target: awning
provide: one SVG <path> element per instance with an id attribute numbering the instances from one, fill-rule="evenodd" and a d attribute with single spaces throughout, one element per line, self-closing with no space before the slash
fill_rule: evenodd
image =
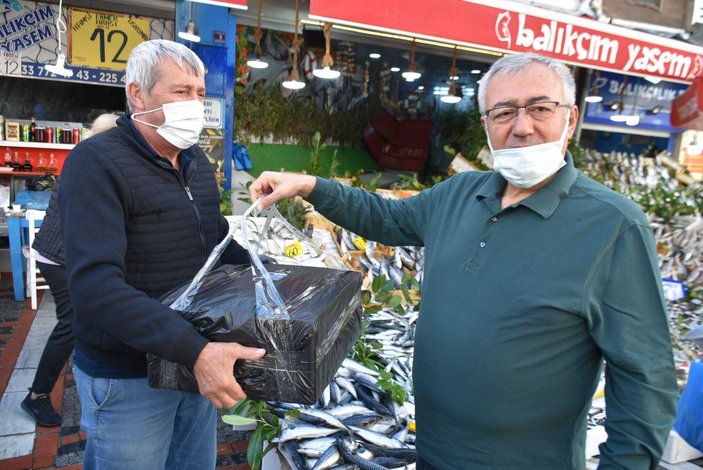
<path id="1" fill-rule="evenodd" d="M 193 2 L 207 4 L 226 7 L 239 9 L 246 10 L 248 9 L 247 0 L 189 0 Z M 264 1 L 260 0 L 258 1 Z"/>
<path id="2" fill-rule="evenodd" d="M 310 18 L 434 40 L 504 52 L 534 52 L 550 56 L 571 64 L 633 75 L 660 77 L 667 80 L 688 83 L 703 72 L 703 48 L 678 41 L 603 23 L 590 19 L 563 14 L 545 9 L 503 0 L 317 0 L 311 0 Z"/>
<path id="3" fill-rule="evenodd" d="M 691 86 L 681 95 L 673 100 L 670 118 L 672 126 L 683 129 L 703 130 L 703 77 L 699 77 L 695 78 Z"/>

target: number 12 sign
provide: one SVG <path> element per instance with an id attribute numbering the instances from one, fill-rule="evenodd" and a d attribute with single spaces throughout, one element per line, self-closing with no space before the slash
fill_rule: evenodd
<path id="1" fill-rule="evenodd" d="M 128 56 L 133 48 L 140 43 L 149 39 L 150 29 L 149 20 L 144 18 L 91 10 L 87 11 L 73 8 L 71 12 L 70 24 L 71 40 L 71 65 L 106 68 L 121 70 L 125 69 Z"/>

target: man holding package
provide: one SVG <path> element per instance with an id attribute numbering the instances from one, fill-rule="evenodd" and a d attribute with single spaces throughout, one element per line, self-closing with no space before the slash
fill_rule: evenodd
<path id="1" fill-rule="evenodd" d="M 395 202 L 366 191 L 308 175 L 264 173 L 249 187 L 253 201 L 263 197 L 263 208 L 284 197 L 302 195 L 329 219 L 365 237 L 391 245 L 420 245 L 426 248 L 421 309 L 416 332 L 414 370 L 417 428 L 418 469 L 495 469 L 499 468 L 584 469 L 586 419 L 605 359 L 607 440 L 600 448 L 600 469 L 656 469 L 673 420 L 677 393 L 668 323 L 652 230 L 640 209 L 626 198 L 590 180 L 577 170 L 566 148 L 578 120 L 573 77 L 564 65 L 547 57 L 527 54 L 507 56 L 498 60 L 480 82 L 479 107 L 497 171 L 461 173 L 411 198 Z"/>
<path id="2" fill-rule="evenodd" d="M 230 407 L 245 396 L 233 376 L 233 365 L 238 359 L 260 359 L 266 351 L 229 343 L 210 343 L 191 324 L 157 299 L 193 278 L 213 248 L 228 233 L 228 224 L 219 211 L 219 193 L 212 165 L 196 143 L 202 129 L 205 92 L 203 63 L 190 49 L 173 41 L 157 40 L 140 43 L 131 53 L 126 67 L 126 91 L 130 114 L 119 119 L 115 127 L 77 145 L 63 166 L 60 203 L 70 298 L 75 310 L 75 377 L 82 409 L 81 425 L 87 437 L 83 468 L 91 469 L 216 468 L 216 408 Z M 151 389 L 147 381 L 146 352 L 192 368 L 199 383 L 200 394 Z M 237 264 L 248 263 L 246 252 L 233 241 L 222 257 L 223 262 Z"/>

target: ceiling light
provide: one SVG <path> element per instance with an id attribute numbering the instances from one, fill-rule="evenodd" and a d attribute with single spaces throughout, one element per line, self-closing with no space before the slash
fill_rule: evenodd
<path id="1" fill-rule="evenodd" d="M 305 82 L 300 81 L 297 65 L 300 45 L 298 36 L 299 22 L 299 0 L 296 0 L 296 7 L 294 37 L 292 44 L 293 48 L 293 56 L 292 67 L 289 80 L 283 81 L 282 84 L 283 87 L 291 90 L 298 90 L 305 87 Z"/>
<path id="2" fill-rule="evenodd" d="M 333 79 L 337 78 L 341 75 L 340 71 L 330 69 L 329 67 L 325 67 L 321 69 L 316 69 L 312 72 L 316 77 L 324 79 Z"/>
<path id="3" fill-rule="evenodd" d="M 590 93 L 584 100 L 588 103 L 598 103 L 602 101 L 603 97 L 598 95 L 598 87 L 597 85 L 600 81 L 600 71 L 596 69 L 595 73 L 595 77 L 593 79 L 592 85 L 590 89 Z M 589 80 L 591 78 L 589 74 Z"/>
<path id="4" fill-rule="evenodd" d="M 400 70 L 400 68 L 398 67 L 391 67 L 391 72 L 399 72 Z"/>
<path id="5" fill-rule="evenodd" d="M 662 109 L 662 106 L 660 105 L 656 105 L 648 111 L 649 114 L 656 115 L 660 113 Z"/>
<path id="6" fill-rule="evenodd" d="M 376 53 L 374 52 L 369 54 L 369 58 L 374 59 L 378 59 L 382 56 L 381 55 L 380 53 Z"/>
<path id="7" fill-rule="evenodd" d="M 402 73 L 402 76 L 408 81 L 413 81 L 420 78 L 421 74 L 416 71 L 415 59 L 415 55 L 416 43 L 414 37 L 412 41 L 411 54 L 411 58 L 409 66 L 407 71 Z"/>
<path id="8" fill-rule="evenodd" d="M 626 125 L 631 126 L 636 126 L 640 123 L 640 119 L 639 115 L 632 115 L 627 117 L 625 121 Z"/>
<path id="9" fill-rule="evenodd" d="M 457 77 L 456 56 L 457 48 L 455 47 L 453 51 L 452 64 L 449 73 L 450 78 L 450 82 L 449 91 L 447 95 L 441 97 L 440 100 L 445 103 L 454 104 L 461 102 L 462 98 L 457 91 L 456 86 L 456 82 L 454 77 Z"/>
<path id="10" fill-rule="evenodd" d="M 630 116 L 626 115 L 618 114 L 614 115 L 611 115 L 609 119 L 615 122 L 626 122 Z"/>
<path id="11" fill-rule="evenodd" d="M 55 65 L 51 64 L 44 66 L 45 70 L 51 73 L 68 78 L 73 77 L 73 71 L 69 69 L 65 68 L 65 56 L 62 51 L 61 40 L 61 34 L 66 32 L 66 26 L 62 18 L 62 0 L 59 0 L 59 5 L 56 25 L 58 50 L 56 63 Z"/>
<path id="12" fill-rule="evenodd" d="M 482 71 L 478 69 L 474 69 L 469 73 L 474 74 L 480 74 L 481 72 Z"/>
<path id="13" fill-rule="evenodd" d="M 423 85 L 419 85 L 417 89 L 420 91 L 424 90 L 425 87 Z"/>
<path id="14" fill-rule="evenodd" d="M 440 99 L 442 102 L 450 104 L 454 104 L 458 103 L 463 100 L 462 99 L 461 97 L 454 95 L 448 95 L 442 96 Z"/>
<path id="15" fill-rule="evenodd" d="M 255 34 L 256 43 L 255 50 L 255 58 L 247 61 L 247 66 L 257 69 L 262 69 L 267 68 L 269 64 L 266 62 L 261 60 L 262 49 L 260 44 L 262 36 L 261 24 L 262 10 L 263 0 L 259 0 L 259 4 L 257 22 L 257 28 Z"/>
<path id="16" fill-rule="evenodd" d="M 323 27 L 323 31 L 325 38 L 325 53 L 322 60 L 322 68 L 313 70 L 313 74 L 317 77 L 323 79 L 337 79 L 341 74 L 339 71 L 331 69 L 334 64 L 330 51 L 331 47 L 331 35 L 332 23 L 327 22 Z"/>
<path id="17" fill-rule="evenodd" d="M 186 30 L 178 33 L 178 37 L 184 40 L 194 42 L 200 42 L 201 39 L 199 35 L 197 35 L 197 30 L 194 22 L 191 18 L 187 23 Z"/>
<path id="18" fill-rule="evenodd" d="M 657 84 L 661 82 L 661 78 L 660 77 L 650 76 L 645 76 L 644 78 L 648 81 L 653 84 Z"/>

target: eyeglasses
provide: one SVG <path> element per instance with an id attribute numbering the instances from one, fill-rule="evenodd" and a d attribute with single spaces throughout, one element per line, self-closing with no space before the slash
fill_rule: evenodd
<path id="1" fill-rule="evenodd" d="M 558 107 L 570 108 L 571 105 L 560 103 L 556 101 L 543 101 L 522 106 L 499 106 L 486 111 L 485 116 L 492 122 L 498 124 L 505 124 L 511 121 L 517 117 L 519 109 L 524 108 L 527 114 L 535 121 L 547 121 L 553 116 Z"/>

